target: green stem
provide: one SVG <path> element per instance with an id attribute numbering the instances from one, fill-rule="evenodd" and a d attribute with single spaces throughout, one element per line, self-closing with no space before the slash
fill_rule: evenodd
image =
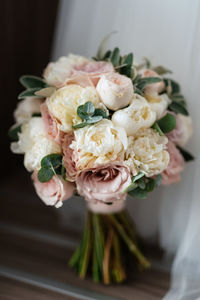
<path id="1" fill-rule="evenodd" d="M 96 214 L 93 214 L 93 221 L 94 239 L 94 246 L 96 250 L 96 257 L 99 269 L 100 270 L 102 275 L 103 275 L 103 267 L 104 249 L 104 244 L 105 244 L 103 231 L 101 222 L 100 221 L 100 215 Z"/>
<path id="2" fill-rule="evenodd" d="M 69 266 L 73 267 L 77 266 L 75 265 L 78 264 L 79 258 L 80 257 L 81 243 L 76 249 L 69 262 Z"/>
<path id="3" fill-rule="evenodd" d="M 145 258 L 134 243 L 129 237 L 126 233 L 121 225 L 114 216 L 115 215 L 108 215 L 108 217 L 117 230 L 121 237 L 127 245 L 130 251 L 131 252 L 136 256 L 138 260 L 141 264 L 143 267 L 148 268 L 150 265 L 149 261 Z"/>
<path id="4" fill-rule="evenodd" d="M 117 235 L 115 231 L 113 238 L 113 248 L 114 252 L 113 263 L 113 268 L 112 272 L 116 282 L 119 283 L 125 280 L 126 276 L 122 263 L 122 260 L 120 246 L 120 242 L 118 237 L 118 233 Z"/>

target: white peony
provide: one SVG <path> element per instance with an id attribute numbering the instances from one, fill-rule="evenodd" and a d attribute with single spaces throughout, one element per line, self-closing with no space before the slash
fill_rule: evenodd
<path id="1" fill-rule="evenodd" d="M 154 129 L 149 128 L 147 129 L 142 129 L 137 132 L 136 136 L 130 136 L 128 139 L 128 147 L 125 153 L 125 162 L 135 173 L 135 168 L 138 172 L 140 171 L 144 173 L 148 177 L 150 177 L 160 173 L 165 170 L 169 162 L 169 153 L 165 150 L 168 140 L 166 136 L 160 136 Z"/>
<path id="2" fill-rule="evenodd" d="M 135 94 L 130 105 L 126 108 L 117 111 L 113 114 L 112 119 L 113 123 L 117 126 L 120 126 L 125 129 L 126 132 L 128 136 L 133 135 L 140 129 L 143 128 L 147 128 L 152 126 L 156 119 L 156 113 L 152 111 L 150 106 L 146 100 L 142 97 L 138 95 Z"/>
<path id="3" fill-rule="evenodd" d="M 156 120 L 160 119 L 166 110 L 168 106 L 171 102 L 171 101 L 167 95 L 168 94 L 164 94 L 160 95 L 145 95 L 145 97 L 148 102 L 149 103 L 152 110 L 153 111 L 156 113 Z"/>
<path id="4" fill-rule="evenodd" d="M 115 111 L 121 108 L 125 107 L 130 103 L 133 96 L 133 85 L 131 79 L 118 73 L 111 72 L 111 73 L 106 74 L 101 76 L 96 88 L 100 96 L 101 100 L 105 105 L 107 107 L 110 109 Z"/>
<path id="5" fill-rule="evenodd" d="M 43 99 L 36 98 L 32 97 L 28 97 L 18 103 L 16 110 L 14 112 L 14 118 L 16 122 L 16 123 L 20 124 L 25 122 L 29 120 L 32 116 L 32 114 L 36 113 L 40 113 L 40 106 L 43 101 Z"/>
<path id="6" fill-rule="evenodd" d="M 58 121 L 58 126 L 61 131 L 67 132 L 72 130 L 72 126 L 77 124 L 81 122 L 81 120 L 77 114 L 77 110 L 78 106 L 82 105 L 89 101 L 93 103 L 96 108 L 101 108 L 107 111 L 104 105 L 101 103 L 95 88 L 93 87 L 88 87 L 84 88 L 78 85 L 72 84 L 57 90 L 53 94 L 53 95 L 46 100 L 47 106 L 50 112 Z"/>
<path id="7" fill-rule="evenodd" d="M 47 136 L 46 132 L 42 118 L 38 117 L 31 118 L 27 123 L 22 125 L 21 132 L 19 135 L 19 141 L 11 143 L 11 150 L 15 153 L 24 154 L 24 164 L 27 170 L 30 171 L 39 170 L 41 166 L 40 164 L 43 157 L 49 154 L 54 153 L 61 153 L 61 149 L 60 146 Z"/>
<path id="8" fill-rule="evenodd" d="M 112 161 L 118 160 L 119 161 L 123 159 L 124 152 L 127 148 L 127 138 L 126 133 L 124 129 L 119 127 L 115 127 L 111 120 L 104 119 L 92 126 L 87 126 L 83 128 L 74 131 L 75 139 L 72 143 L 70 147 L 75 151 L 77 158 L 77 167 L 81 170 L 88 168 L 95 167 L 102 164 L 108 163 Z"/>
<path id="9" fill-rule="evenodd" d="M 70 75 L 71 75 L 71 71 L 74 65 L 80 65 L 86 62 L 91 61 L 86 58 L 85 57 L 71 54 L 70 54 L 66 57 L 60 57 L 57 61 L 53 63 L 49 63 L 44 71 L 43 77 L 44 76 L 46 82 L 51 86 L 55 86 L 59 88 L 63 86 L 64 86 L 65 82 Z"/>

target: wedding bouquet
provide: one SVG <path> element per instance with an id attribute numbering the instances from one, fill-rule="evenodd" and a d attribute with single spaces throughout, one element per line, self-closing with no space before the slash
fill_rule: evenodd
<path id="1" fill-rule="evenodd" d="M 129 255 L 132 255 L 134 263 L 143 268 L 149 267 L 150 264 L 140 251 L 132 222 L 125 208 L 127 194 L 135 198 L 146 198 L 149 193 L 161 184 L 166 185 L 178 182 L 186 161 L 193 159 L 192 155 L 183 149 L 192 133 L 191 119 L 188 114 L 187 105 L 177 82 L 164 75 L 171 72 L 161 66 L 153 67 L 147 59 L 140 65 L 134 63 L 132 53 L 122 57 L 118 47 L 111 51 L 103 51 L 103 43 L 96 57 L 90 59 L 80 56 L 71 54 L 47 65 L 42 78 L 34 76 L 25 75 L 19 79 L 25 89 L 18 97 L 20 101 L 14 113 L 16 124 L 9 130 L 9 135 L 12 140 L 11 149 L 14 153 L 24 154 L 24 166 L 30 172 L 36 192 L 45 204 L 59 207 L 75 193 L 84 197 L 88 209 L 85 227 L 81 242 L 71 259 L 69 264 L 75 268 L 82 279 L 88 272 L 92 272 L 94 281 L 101 281 L 107 284 L 114 282 L 122 282 L 126 277 L 125 267 L 130 261 Z"/>

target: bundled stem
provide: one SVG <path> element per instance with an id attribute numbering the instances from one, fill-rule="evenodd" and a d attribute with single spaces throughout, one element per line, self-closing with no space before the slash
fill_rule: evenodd
<path id="1" fill-rule="evenodd" d="M 105 284 L 109 284 L 112 282 L 120 283 L 126 279 L 125 262 L 126 254 L 124 257 L 123 252 L 124 248 L 127 248 L 131 254 L 137 258 L 140 268 L 148 268 L 150 264 L 140 251 L 137 244 L 133 225 L 129 216 L 126 211 L 124 211 L 114 214 L 96 214 L 89 211 L 88 212 L 82 240 L 73 255 L 69 263 L 70 266 L 75 268 L 82 279 L 84 278 L 88 272 L 92 271 L 94 282 L 102 282 Z"/>

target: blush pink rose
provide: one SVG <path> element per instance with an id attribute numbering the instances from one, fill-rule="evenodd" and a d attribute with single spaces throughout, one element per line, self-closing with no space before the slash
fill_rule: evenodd
<path id="1" fill-rule="evenodd" d="M 185 116 L 180 114 L 176 114 L 170 111 L 169 113 L 173 115 L 176 119 L 176 126 L 174 130 L 167 134 L 168 139 L 170 140 L 177 145 L 181 147 L 186 145 L 192 134 L 193 129 L 192 128 L 192 121 L 190 117 L 189 116 Z"/>
<path id="2" fill-rule="evenodd" d="M 88 201 L 94 203 L 104 203 L 111 206 L 115 203 L 119 201 L 123 201 L 126 199 L 126 195 L 124 191 L 131 183 L 131 179 L 130 172 L 129 168 L 119 163 L 109 164 L 85 170 L 80 173 L 77 178 L 77 187 L 79 194 L 83 196 Z"/>
<path id="3" fill-rule="evenodd" d="M 40 109 L 45 126 L 47 134 L 56 142 L 59 144 L 61 144 L 61 141 L 63 136 L 63 132 L 59 130 L 58 125 L 57 127 L 58 122 L 57 121 L 49 111 L 47 106 L 46 103 L 42 103 L 44 104 L 41 104 Z"/>
<path id="4" fill-rule="evenodd" d="M 160 93 L 164 90 L 165 86 L 165 85 L 163 81 L 158 82 L 153 84 L 150 84 L 145 87 L 145 93 L 150 95 Z M 154 71 L 150 69 L 143 69 L 139 71 L 139 74 L 143 76 L 141 77 L 160 77 L 159 74 L 158 74 Z"/>
<path id="5" fill-rule="evenodd" d="M 102 75 L 108 73 L 113 72 L 115 71 L 113 66 L 111 63 L 102 61 L 96 62 L 98 61 L 90 61 L 88 62 L 81 64 L 83 65 L 78 65 L 73 67 L 71 75 L 71 79 L 69 79 L 70 83 L 73 81 L 73 83 L 86 86 L 91 84 L 95 86 L 96 86 L 99 80 Z"/>
<path id="6" fill-rule="evenodd" d="M 35 189 L 37 194 L 46 205 L 54 206 L 58 208 L 58 207 L 62 206 L 64 200 L 66 200 L 70 198 L 73 194 L 75 190 L 75 184 L 72 183 L 67 181 L 64 181 L 62 177 L 60 176 L 53 176 L 53 177 L 50 181 L 43 183 L 39 181 L 37 176 L 38 172 L 36 171 L 32 174 L 32 178 Z"/>
<path id="7" fill-rule="evenodd" d="M 65 134 L 62 140 L 62 144 L 63 158 L 63 164 L 66 169 L 66 178 L 70 181 L 75 181 L 77 176 L 77 172 L 76 163 L 77 157 L 75 151 L 69 147 L 74 139 L 74 135 L 71 131 L 70 133 Z"/>
<path id="8" fill-rule="evenodd" d="M 169 140 L 167 146 L 167 150 L 169 153 L 170 157 L 170 161 L 167 167 L 162 173 L 162 184 L 164 185 L 168 185 L 170 184 L 179 182 L 181 178 L 180 175 L 184 168 L 184 159 L 180 152 L 176 147 L 174 143 Z"/>

